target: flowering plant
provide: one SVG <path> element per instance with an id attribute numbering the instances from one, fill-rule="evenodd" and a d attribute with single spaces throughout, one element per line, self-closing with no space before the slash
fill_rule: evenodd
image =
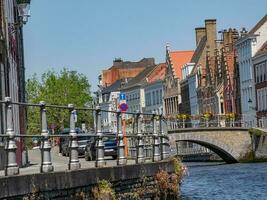
<path id="1" fill-rule="evenodd" d="M 227 113 L 226 116 L 227 119 L 231 120 L 235 120 L 236 116 L 236 114 L 232 112 L 231 113 Z"/>
<path id="2" fill-rule="evenodd" d="M 203 119 L 207 121 L 211 119 L 212 115 L 211 113 L 207 112 L 208 113 L 204 113 L 202 117 L 203 117 Z"/>
<path id="3" fill-rule="evenodd" d="M 133 118 L 130 118 L 126 120 L 126 125 L 129 125 L 133 123 Z"/>
<path id="4" fill-rule="evenodd" d="M 188 119 L 189 117 L 189 115 L 185 113 L 182 113 L 177 115 L 177 119 L 184 120 Z"/>

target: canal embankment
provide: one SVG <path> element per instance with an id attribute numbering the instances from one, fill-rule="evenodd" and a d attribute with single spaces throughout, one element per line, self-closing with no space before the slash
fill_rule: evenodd
<path id="1" fill-rule="evenodd" d="M 46 173 L 29 174 L 23 175 L 4 177 L 0 177 L 0 199 L 4 198 L 7 199 L 96 199 L 97 195 L 102 193 L 110 199 L 118 198 L 123 199 L 133 199 L 137 197 L 150 198 L 160 195 L 168 197 L 168 195 L 179 196 L 179 187 L 182 177 L 182 171 L 183 169 L 181 163 L 175 159 L 165 161 L 119 166 L 98 168 L 82 169 L 71 171 L 66 171 Z M 103 187 L 106 192 L 103 193 Z"/>

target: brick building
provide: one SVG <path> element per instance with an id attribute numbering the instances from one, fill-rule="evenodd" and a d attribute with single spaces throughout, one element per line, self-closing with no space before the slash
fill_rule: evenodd
<path id="1" fill-rule="evenodd" d="M 237 55 L 234 46 L 234 42 L 238 39 L 239 35 L 235 29 L 230 29 L 222 31 L 222 39 L 218 40 L 216 49 L 214 49 L 214 55 L 211 55 L 210 51 L 206 51 L 206 65 L 205 86 L 202 86 L 200 95 L 202 96 L 202 112 L 205 113 L 207 112 L 215 114 L 222 114 L 234 112 L 235 114 L 237 111 L 235 101 L 239 98 L 235 97 L 235 91 L 239 89 L 235 87 L 234 74 L 236 66 L 236 59 Z"/>
<path id="2" fill-rule="evenodd" d="M 192 57 L 183 67 L 183 77 L 180 83 L 180 85 L 182 92 L 182 97 L 181 95 L 182 103 L 182 112 L 193 115 L 197 115 L 203 112 L 203 105 L 202 90 L 206 84 L 206 58 L 207 60 L 206 52 L 209 51 L 213 54 L 216 46 L 217 33 L 216 32 L 216 19 L 205 19 L 205 27 L 199 27 L 195 28 L 196 48 Z"/>
<path id="3" fill-rule="evenodd" d="M 101 77 L 102 85 L 103 87 L 107 87 L 109 86 L 118 80 L 124 79 L 127 78 L 131 78 L 136 76 L 147 67 L 152 66 L 156 65 L 155 64 L 154 58 L 144 58 L 138 62 L 124 61 L 121 59 L 115 59 L 113 62 L 113 66 L 106 70 L 103 70 L 102 73 Z"/>

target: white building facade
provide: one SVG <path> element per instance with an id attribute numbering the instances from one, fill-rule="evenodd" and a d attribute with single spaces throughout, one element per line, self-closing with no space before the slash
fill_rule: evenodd
<path id="1" fill-rule="evenodd" d="M 130 89 L 124 91 L 124 92 L 126 96 L 126 102 L 128 106 L 128 112 L 144 112 L 145 102 L 144 88 L 138 86 Z"/>
<path id="2" fill-rule="evenodd" d="M 154 82 L 146 85 L 144 89 L 145 93 L 145 111 L 146 113 L 163 114 L 163 81 L 161 80 Z"/>
<path id="3" fill-rule="evenodd" d="M 190 105 L 191 111 L 191 115 L 199 115 L 199 107 L 198 103 L 197 94 L 198 83 L 197 76 L 196 74 L 193 74 L 188 77 L 189 91 Z"/>
<path id="4" fill-rule="evenodd" d="M 182 73 L 183 79 L 187 79 L 188 86 L 189 92 L 190 113 L 190 115 L 194 116 L 195 115 L 199 115 L 199 107 L 198 102 L 197 91 L 198 85 L 197 74 L 193 73 L 192 69 L 193 71 L 195 64 L 196 63 L 188 63 L 182 67 Z M 191 120 L 192 126 L 195 126 L 199 121 L 200 120 Z"/>
<path id="5" fill-rule="evenodd" d="M 103 132 L 107 132 L 116 133 L 117 129 L 117 122 L 116 113 L 108 112 L 101 112 L 101 120 L 102 130 Z M 120 92 L 118 91 L 113 91 L 115 92 L 111 92 L 107 95 L 106 99 L 99 104 L 101 110 L 110 111 L 118 111 L 119 102 Z"/>
<path id="6" fill-rule="evenodd" d="M 252 59 L 256 53 L 263 44 L 267 39 L 267 15 L 258 22 L 252 30 L 248 33 L 243 32 L 241 38 L 236 42 L 236 46 L 238 54 L 238 61 L 240 76 L 241 106 L 242 118 L 245 125 L 246 126 L 252 127 L 257 125 L 256 112 L 256 97 L 255 88 L 254 69 Z"/>
<path id="7" fill-rule="evenodd" d="M 256 94 L 257 110 L 258 126 L 266 128 L 267 126 L 267 41 L 266 41 L 260 51 L 256 53 L 256 54 L 253 58 L 253 62 L 255 74 L 255 80 L 256 86 L 255 84 Z"/>

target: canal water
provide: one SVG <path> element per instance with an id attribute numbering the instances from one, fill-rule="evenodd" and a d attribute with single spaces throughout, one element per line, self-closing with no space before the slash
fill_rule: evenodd
<path id="1" fill-rule="evenodd" d="M 210 200 L 267 200 L 267 163 L 237 164 L 211 163 L 184 163 L 188 167 L 189 175 L 184 178 L 181 188 L 181 199 L 184 200 L 203 200 L 201 199 Z"/>

